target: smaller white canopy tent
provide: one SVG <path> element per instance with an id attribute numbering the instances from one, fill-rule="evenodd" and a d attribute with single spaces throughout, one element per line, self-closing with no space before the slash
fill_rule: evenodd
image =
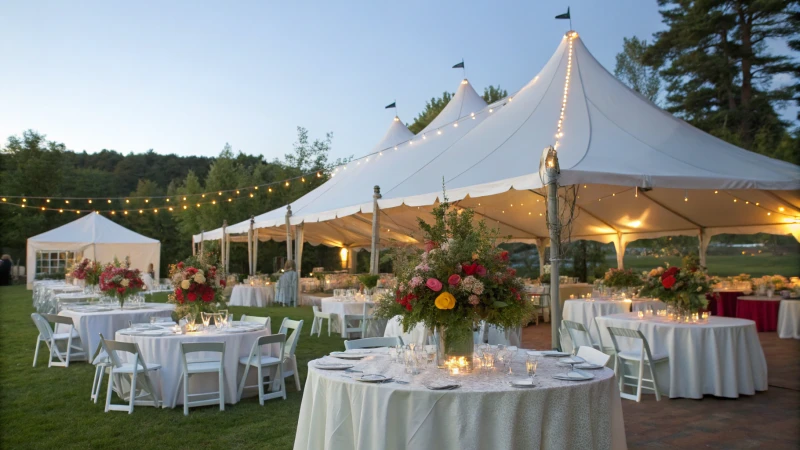
<path id="1" fill-rule="evenodd" d="M 30 290 L 36 273 L 37 251 L 70 251 L 102 263 L 112 262 L 115 256 L 120 260 L 130 256 L 131 267 L 146 271 L 149 264 L 153 263 L 155 274 L 159 274 L 160 264 L 160 241 L 136 233 L 96 213 L 90 213 L 79 219 L 44 233 L 32 237 L 27 240 L 27 286 Z"/>

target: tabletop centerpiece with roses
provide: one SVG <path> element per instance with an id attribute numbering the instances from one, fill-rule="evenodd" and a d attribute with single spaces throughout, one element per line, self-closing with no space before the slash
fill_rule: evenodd
<path id="1" fill-rule="evenodd" d="M 226 302 L 223 293 L 226 284 L 225 280 L 220 277 L 216 266 L 208 263 L 203 258 L 190 258 L 185 261 L 170 265 L 169 275 L 174 289 L 168 296 L 169 302 L 176 304 L 174 319 L 188 318 L 192 324 L 201 319 L 201 313 L 214 313 L 224 308 Z"/>
<path id="2" fill-rule="evenodd" d="M 643 275 L 644 284 L 640 292 L 640 296 L 656 298 L 677 309 L 679 317 L 696 313 L 707 306 L 708 302 L 706 296 L 712 290 L 708 275 L 697 266 L 680 268 L 676 266 L 665 265 L 651 270 Z"/>
<path id="3" fill-rule="evenodd" d="M 424 237 L 424 252 L 407 250 L 394 255 L 394 270 L 397 280 L 397 291 L 378 302 L 376 316 L 388 318 L 400 315 L 404 329 L 409 330 L 421 323 L 435 333 L 437 344 L 437 365 L 441 368 L 449 361 L 456 359 L 467 362 L 467 370 L 471 369 L 474 346 L 473 331 L 481 321 L 503 328 L 519 327 L 524 319 L 529 316 L 532 306 L 523 294 L 523 283 L 509 263 L 509 254 L 495 246 L 498 236 L 497 230 L 489 229 L 484 221 L 475 221 L 472 209 L 452 208 L 446 199 L 432 210 L 432 224 L 418 218 L 418 225 Z"/>
<path id="4" fill-rule="evenodd" d="M 126 257 L 125 261 L 121 262 L 115 258 L 113 263 L 108 263 L 99 275 L 99 285 L 102 292 L 117 299 L 122 309 L 126 300 L 130 297 L 144 290 L 145 286 L 139 270 L 130 268 L 130 259 Z"/>

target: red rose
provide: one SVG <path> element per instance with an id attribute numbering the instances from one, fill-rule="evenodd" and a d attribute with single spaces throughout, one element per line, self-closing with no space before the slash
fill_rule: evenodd
<path id="1" fill-rule="evenodd" d="M 210 302 L 213 300 L 214 296 L 214 292 L 212 288 L 208 287 L 203 291 L 202 296 L 202 300 L 205 302 Z"/>
<path id="2" fill-rule="evenodd" d="M 428 252 L 437 247 L 437 245 L 434 241 L 430 240 L 429 240 L 425 242 L 425 251 Z"/>
<path id="3" fill-rule="evenodd" d="M 668 277 L 672 276 L 673 277 L 679 272 L 679 268 L 674 266 L 666 270 L 661 276 L 662 280 L 663 280 Z"/>
<path id="4" fill-rule="evenodd" d="M 184 298 L 183 292 L 181 289 L 177 288 L 174 293 L 176 298 L 179 302 L 183 302 Z"/>
<path id="5" fill-rule="evenodd" d="M 475 272 L 477 276 L 482 277 L 486 276 L 487 272 L 487 270 L 484 266 L 480 265 L 478 265 Z"/>
<path id="6" fill-rule="evenodd" d="M 407 310 L 408 311 L 412 311 L 412 307 L 410 303 L 409 304 L 405 304 L 407 305 L 405 306 Z"/>
<path id="7" fill-rule="evenodd" d="M 179 262 L 177 265 L 178 270 L 179 269 L 183 269 L 184 268 L 184 264 L 183 262 Z"/>
<path id="8" fill-rule="evenodd" d="M 509 252 L 507 251 L 502 251 L 500 254 L 500 259 L 503 261 L 508 261 L 509 259 Z"/>
<path id="9" fill-rule="evenodd" d="M 429 278 L 426 282 L 426 286 L 432 290 L 436 292 L 442 291 L 441 290 L 443 286 L 441 282 L 437 279 L 433 278 Z"/>
<path id="10" fill-rule="evenodd" d="M 448 278 L 448 284 L 452 286 L 456 286 L 461 281 L 461 277 L 455 273 Z"/>
<path id="11" fill-rule="evenodd" d="M 464 272 L 467 276 L 475 274 L 477 269 L 480 266 L 476 263 L 473 263 L 468 265 L 466 264 L 462 265 Z"/>
<path id="12" fill-rule="evenodd" d="M 226 287 L 226 281 L 224 280 L 220 280 L 219 282 L 222 287 Z"/>
<path id="13" fill-rule="evenodd" d="M 119 294 L 123 294 L 125 292 L 125 288 L 124 287 L 120 287 L 116 289 Z"/>
<path id="14" fill-rule="evenodd" d="M 662 279 L 662 284 L 666 289 L 670 289 L 676 282 L 676 278 L 673 276 L 669 276 L 667 277 Z"/>
<path id="15" fill-rule="evenodd" d="M 193 292 L 189 292 L 187 295 L 187 297 L 188 301 L 193 302 L 195 302 L 197 298 L 197 294 Z"/>
<path id="16" fill-rule="evenodd" d="M 513 277 L 516 275 L 516 270 L 510 267 L 506 269 L 506 272 L 508 276 Z"/>

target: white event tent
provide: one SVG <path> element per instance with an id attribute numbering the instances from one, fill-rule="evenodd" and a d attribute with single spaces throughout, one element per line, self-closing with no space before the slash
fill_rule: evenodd
<path id="1" fill-rule="evenodd" d="M 149 264 L 153 264 L 155 273 L 159 273 L 161 245 L 159 241 L 134 232 L 104 217 L 98 213 L 90 213 L 81 218 L 41 234 L 32 237 L 27 240 L 27 287 L 31 290 L 36 271 L 37 252 L 75 252 L 77 257 L 88 258 L 103 263 L 111 262 L 115 257 L 122 261 L 125 257 L 130 257 L 131 267 L 146 271 Z"/>
<path id="2" fill-rule="evenodd" d="M 576 186 L 578 192 L 570 238 L 615 243 L 619 267 L 627 244 L 638 239 L 675 235 L 698 236 L 702 263 L 711 236 L 724 233 L 747 234 L 762 232 L 800 237 L 800 167 L 738 148 L 699 130 L 664 111 L 617 80 L 590 53 L 575 32 L 569 32 L 539 74 L 518 91 L 494 105 L 486 105 L 465 79 L 448 105 L 427 128 L 415 136 L 395 131 L 403 126 L 396 119 L 386 136 L 368 156 L 336 169 L 328 181 L 291 204 L 291 217 L 283 207 L 226 228 L 225 235 L 247 235 L 252 227 L 260 240 L 291 238 L 290 226 L 294 226 L 299 260 L 304 242 L 354 248 L 393 242 L 419 243 L 416 217 L 429 217 L 427 211 L 442 198 L 442 184 L 446 186 L 448 199 L 459 207 L 468 207 L 514 241 L 546 245 L 548 234 L 545 218 L 546 201 L 540 169 L 542 150 L 555 145 L 560 163 L 559 186 Z M 194 236 L 194 241 L 221 238 L 222 229 Z M 371 231 L 379 218 L 379 234 Z M 374 195 L 373 186 L 380 186 L 380 195 Z"/>

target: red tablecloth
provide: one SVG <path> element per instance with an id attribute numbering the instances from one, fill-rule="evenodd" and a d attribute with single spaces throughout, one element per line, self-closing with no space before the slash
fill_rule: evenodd
<path id="1" fill-rule="evenodd" d="M 717 292 L 713 294 L 716 298 L 716 306 L 715 315 L 730 317 L 737 317 L 737 301 L 738 297 L 743 296 L 744 292 L 732 291 L 726 291 L 724 292 Z"/>
<path id="2" fill-rule="evenodd" d="M 749 300 L 737 299 L 736 317 L 755 321 L 758 332 L 771 332 L 777 330 L 778 318 L 780 303 L 780 299 L 770 300 Z"/>

